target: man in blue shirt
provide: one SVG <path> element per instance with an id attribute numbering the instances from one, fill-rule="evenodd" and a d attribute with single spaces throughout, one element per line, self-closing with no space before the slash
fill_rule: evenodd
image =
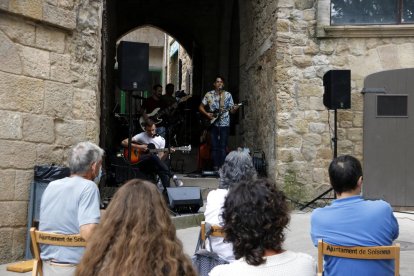
<path id="1" fill-rule="evenodd" d="M 317 246 L 318 240 L 322 239 L 326 242 L 334 245 L 351 246 L 375 246 L 390 245 L 399 236 L 399 228 L 398 223 L 389 204 L 382 200 L 365 200 L 360 196 L 362 185 L 362 168 L 360 162 L 355 158 L 349 155 L 345 155 L 334 159 L 329 166 L 329 175 L 331 184 L 336 194 L 337 198 L 330 206 L 314 210 L 311 217 L 311 237 L 315 246 Z M 324 275 L 333 275 L 337 276 L 346 275 L 360 275 L 369 276 L 394 275 L 394 264 L 392 260 L 359 260 L 325 256 Z"/>
<path id="2" fill-rule="evenodd" d="M 93 232 L 100 219 L 100 197 L 97 185 L 102 174 L 102 158 L 104 153 L 103 149 L 90 142 L 80 142 L 70 150 L 68 158 L 69 167 L 71 171 L 71 176 L 65 178 L 53 181 L 49 183 L 42 196 L 40 210 L 39 230 L 49 232 L 64 234 L 78 234 L 87 241 L 93 234 Z M 44 276 L 55 276 L 53 275 L 65 276 L 74 275 L 77 265 L 80 261 L 84 251 L 83 247 L 65 247 L 49 245 L 41 245 L 41 256 Z"/>

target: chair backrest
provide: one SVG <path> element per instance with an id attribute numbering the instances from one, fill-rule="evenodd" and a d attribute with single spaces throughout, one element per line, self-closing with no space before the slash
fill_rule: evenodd
<path id="1" fill-rule="evenodd" d="M 204 242 L 208 235 L 209 236 L 220 237 L 224 237 L 224 231 L 222 227 L 218 225 L 210 225 L 204 221 L 202 221 L 201 224 L 201 238 Z"/>
<path id="2" fill-rule="evenodd" d="M 400 245 L 399 243 L 389 246 L 359 246 L 351 247 L 334 245 L 318 240 L 318 276 L 322 276 L 323 272 L 323 256 L 325 255 L 344 258 L 379 260 L 390 259 L 394 259 L 395 266 L 394 271 L 394 275 L 399 276 L 400 258 Z"/>
<path id="3" fill-rule="evenodd" d="M 40 231 L 33 227 L 30 230 L 31 241 L 33 249 L 34 257 L 33 267 L 32 274 L 33 276 L 37 276 L 38 274 L 43 275 L 42 268 L 42 264 L 40 256 L 40 248 L 39 244 L 44 244 L 60 246 L 81 247 L 86 247 L 86 241 L 78 234 L 69 234 L 71 235 L 59 234 L 53 233 Z"/>

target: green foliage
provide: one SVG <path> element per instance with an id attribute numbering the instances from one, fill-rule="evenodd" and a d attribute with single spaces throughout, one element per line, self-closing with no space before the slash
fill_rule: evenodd
<path id="1" fill-rule="evenodd" d="M 297 203 L 298 202 L 302 203 L 307 201 L 308 194 L 306 190 L 304 185 L 297 180 L 296 172 L 292 170 L 288 169 L 284 177 L 284 185 L 283 190 L 285 194 L 293 203 Z"/>

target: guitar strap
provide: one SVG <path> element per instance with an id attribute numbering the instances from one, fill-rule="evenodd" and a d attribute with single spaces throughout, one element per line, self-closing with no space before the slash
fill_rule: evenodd
<path id="1" fill-rule="evenodd" d="M 222 113 L 222 109 L 224 108 L 224 99 L 225 101 L 224 97 L 225 99 L 224 95 L 224 91 L 222 91 L 219 95 L 219 114 L 217 119 L 219 124 L 220 124 L 221 117 Z"/>

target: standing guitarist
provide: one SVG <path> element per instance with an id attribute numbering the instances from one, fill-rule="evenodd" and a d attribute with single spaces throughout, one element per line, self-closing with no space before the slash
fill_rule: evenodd
<path id="1" fill-rule="evenodd" d="M 145 120 L 148 120 L 147 114 L 151 113 L 151 112 L 157 108 L 159 108 L 162 110 L 166 108 L 168 106 L 167 103 L 161 100 L 163 87 L 159 84 L 153 85 L 152 96 L 144 100 L 142 107 L 144 109 L 144 113 L 143 115 Z M 157 130 L 157 134 L 161 135 L 161 136 L 165 137 L 165 127 L 163 126 L 158 126 Z"/>
<path id="2" fill-rule="evenodd" d="M 139 164 L 139 168 L 146 173 L 154 172 L 159 176 L 161 181 L 164 188 L 164 192 L 166 192 L 166 187 L 170 187 L 170 178 L 174 176 L 170 171 L 167 165 L 163 160 L 164 160 L 166 156 L 163 151 L 156 154 L 148 153 L 141 156 Z M 156 126 L 154 122 L 148 119 L 145 123 L 145 132 L 142 132 L 132 137 L 132 141 L 131 148 L 132 151 L 137 150 L 144 153 L 150 149 L 149 145 L 153 146 L 157 149 L 163 149 L 165 146 L 165 142 L 164 138 L 156 134 Z M 128 137 L 122 141 L 121 145 L 124 147 L 128 147 Z M 174 178 L 175 184 L 178 185 L 179 181 L 175 176 Z"/>
<path id="3" fill-rule="evenodd" d="M 199 111 L 207 118 L 211 121 L 212 120 L 217 117 L 217 118 L 212 125 L 210 130 L 211 140 L 211 151 L 213 162 L 213 169 L 218 170 L 224 162 L 226 155 L 226 150 L 229 133 L 230 119 L 229 112 L 234 113 L 236 112 L 239 106 L 235 106 L 230 92 L 224 90 L 224 78 L 220 76 L 217 76 L 213 84 L 214 90 L 207 92 L 204 97 L 199 107 Z"/>

